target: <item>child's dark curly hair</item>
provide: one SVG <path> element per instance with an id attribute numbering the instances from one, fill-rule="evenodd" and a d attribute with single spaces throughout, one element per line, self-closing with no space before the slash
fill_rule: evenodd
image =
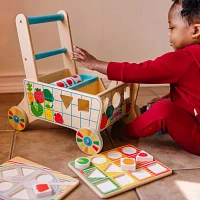
<path id="1" fill-rule="evenodd" d="M 175 3 L 173 4 L 181 4 L 183 9 L 182 8 L 181 15 L 181 16 L 186 18 L 187 19 L 189 24 L 192 24 L 195 20 L 199 20 L 200 18 L 200 0 L 171 0 Z"/>

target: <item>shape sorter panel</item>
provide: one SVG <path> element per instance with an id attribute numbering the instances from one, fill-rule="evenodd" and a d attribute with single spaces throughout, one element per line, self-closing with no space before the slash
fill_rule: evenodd
<path id="1" fill-rule="evenodd" d="M 130 112 L 132 104 L 131 96 L 133 89 L 132 84 L 123 84 L 119 86 L 107 91 L 108 92 L 104 93 L 100 96 L 102 100 L 103 106 L 103 110 L 100 128 L 102 132 L 102 130 L 103 130 L 121 118 Z"/>
<path id="2" fill-rule="evenodd" d="M 16 157 L 1 165 L 0 166 L 0 199 L 2 200 L 13 199 L 17 200 L 26 199 L 34 199 L 38 200 L 42 199 L 55 200 L 61 199 L 65 196 L 71 191 L 79 184 L 78 180 L 66 175 L 43 166 L 37 164 L 19 157 Z M 48 189 L 52 191 L 43 197 L 36 196 L 41 193 Z M 37 190 L 35 191 L 35 186 Z"/>
<path id="3" fill-rule="evenodd" d="M 120 158 L 135 158 L 141 151 L 141 150 L 132 145 L 126 145 L 121 147 L 117 148 L 92 156 L 88 157 L 91 163 L 89 168 L 82 170 L 76 169 L 74 162 L 69 162 L 69 167 L 101 198 L 107 198 L 121 193 L 134 188 L 150 182 L 161 178 L 170 175 L 173 171 L 163 164 L 156 160 L 151 161 L 147 162 L 137 162 L 136 171 L 125 171 L 121 169 L 120 164 Z"/>
<path id="4" fill-rule="evenodd" d="M 39 82 L 35 82 L 27 80 L 24 80 L 24 89 L 26 96 L 27 104 L 29 108 L 29 114 L 43 120 L 63 126 L 71 128 L 77 130 L 83 126 L 87 126 L 96 130 L 99 128 L 99 123 L 101 116 L 102 105 L 100 99 L 97 97 L 79 92 L 80 91 L 72 90 L 68 89 L 67 91 L 62 89 L 61 87 L 57 87 L 53 85 L 50 85 Z M 88 111 L 83 110 L 78 108 L 81 101 L 88 101 Z"/>

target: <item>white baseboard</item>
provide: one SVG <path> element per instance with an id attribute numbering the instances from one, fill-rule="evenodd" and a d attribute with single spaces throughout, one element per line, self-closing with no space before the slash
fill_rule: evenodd
<path id="1" fill-rule="evenodd" d="M 24 92 L 23 87 L 23 79 L 25 79 L 25 76 L 23 75 L 19 75 L 15 76 L 0 76 L 0 93 L 20 93 Z M 153 87 L 168 86 L 168 84 L 142 84 L 139 86 L 144 87 Z"/>

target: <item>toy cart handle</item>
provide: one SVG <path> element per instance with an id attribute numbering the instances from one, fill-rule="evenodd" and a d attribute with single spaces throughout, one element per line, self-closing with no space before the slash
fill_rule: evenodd
<path id="1" fill-rule="evenodd" d="M 49 51 L 36 54 L 35 55 L 35 60 L 37 60 L 45 58 L 56 55 L 64 53 L 68 52 L 67 51 L 67 49 L 65 48 L 62 48 L 58 49 Z"/>
<path id="2" fill-rule="evenodd" d="M 51 22 L 60 21 L 64 20 L 64 15 L 62 14 L 53 14 L 55 15 L 50 15 L 36 16 L 32 16 L 28 17 L 28 21 L 29 25 L 44 23 Z"/>
<path id="3" fill-rule="evenodd" d="M 68 17 L 66 12 L 62 10 L 57 13 L 59 14 L 51 15 L 38 16 L 28 17 L 28 19 L 25 15 L 21 14 L 17 15 L 16 19 L 16 23 L 18 35 L 23 61 L 25 71 L 26 75 L 26 78 L 34 81 L 38 81 L 38 75 L 37 66 L 35 61 L 41 59 L 60 54 L 62 53 L 63 54 L 64 66 L 65 68 L 69 68 L 69 70 L 72 74 L 76 74 L 76 66 L 74 61 L 70 59 L 70 54 L 72 51 L 72 43 Z M 60 39 L 61 44 L 61 48 L 45 52 L 39 53 L 34 55 L 34 52 L 32 42 L 29 25 L 44 23 L 52 22 L 57 21 Z"/>

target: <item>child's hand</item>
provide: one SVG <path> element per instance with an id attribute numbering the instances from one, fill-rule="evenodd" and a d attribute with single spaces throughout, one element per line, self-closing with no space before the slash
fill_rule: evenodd
<path id="1" fill-rule="evenodd" d="M 76 46 L 74 46 L 74 51 L 72 53 L 72 60 L 74 60 L 80 62 L 82 65 L 91 70 L 94 70 L 95 68 L 95 64 L 97 63 L 97 59 L 91 55 L 85 50 Z"/>

